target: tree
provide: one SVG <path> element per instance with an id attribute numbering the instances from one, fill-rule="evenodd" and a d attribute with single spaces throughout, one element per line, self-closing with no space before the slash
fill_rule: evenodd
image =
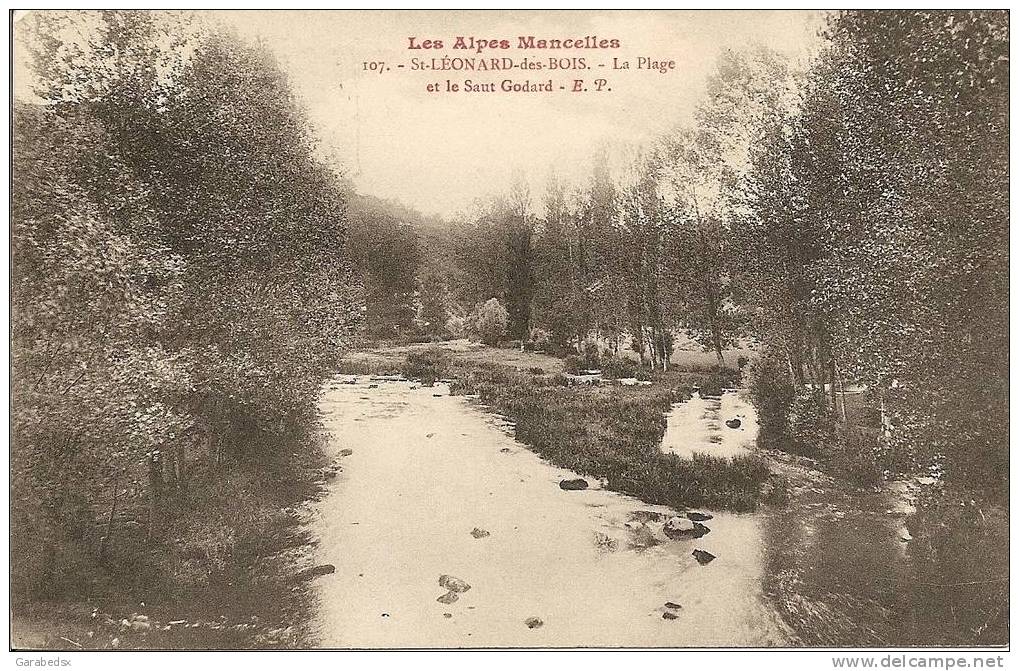
<path id="1" fill-rule="evenodd" d="M 495 297 L 477 305 L 474 312 L 469 319 L 471 332 L 484 343 L 491 346 L 497 345 L 505 336 L 510 322 L 510 317 L 508 311 Z"/>

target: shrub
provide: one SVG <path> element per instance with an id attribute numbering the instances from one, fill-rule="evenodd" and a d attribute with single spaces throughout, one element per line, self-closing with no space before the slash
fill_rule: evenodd
<path id="1" fill-rule="evenodd" d="M 420 380 L 427 385 L 432 384 L 447 373 L 452 362 L 452 353 L 440 347 L 430 347 L 422 350 L 410 352 L 407 356 L 404 368 L 404 373 L 407 377 Z"/>
<path id="2" fill-rule="evenodd" d="M 758 443 L 761 447 L 786 450 L 789 439 L 789 429 L 788 414 L 795 394 L 792 382 L 781 358 L 773 351 L 765 351 L 762 357 L 750 365 L 748 373 L 751 400 L 757 411 L 759 427 Z"/>
<path id="3" fill-rule="evenodd" d="M 471 333 L 485 344 L 495 346 L 505 337 L 509 321 L 508 311 L 495 297 L 476 307 L 469 320 Z"/>
<path id="4" fill-rule="evenodd" d="M 716 367 L 712 372 L 700 385 L 700 392 L 702 396 L 721 396 L 724 388 L 732 388 L 738 386 L 738 383 L 740 375 L 739 371 L 730 368 Z"/>
<path id="5" fill-rule="evenodd" d="M 577 355 L 567 355 L 564 360 L 564 369 L 567 374 L 578 375 L 584 367 L 584 359 Z"/>
<path id="6" fill-rule="evenodd" d="M 454 315 L 449 317 L 445 324 L 445 330 L 452 338 L 460 338 L 465 337 L 468 333 L 468 323 L 466 318 L 458 315 Z"/>
<path id="7" fill-rule="evenodd" d="M 828 447 L 826 452 L 822 457 L 831 470 L 837 475 L 859 486 L 868 487 L 876 485 L 882 481 L 882 472 L 877 459 L 877 437 L 862 429 L 839 425 L 835 433 L 835 439 Z"/>
<path id="8" fill-rule="evenodd" d="M 610 379 L 627 378 L 635 377 L 637 374 L 638 364 L 632 360 L 626 358 L 614 356 L 605 357 L 601 362 L 601 368 L 603 376 Z"/>
<path id="9" fill-rule="evenodd" d="M 823 397 L 816 390 L 804 389 L 794 395 L 788 411 L 789 442 L 788 451 L 814 458 L 820 457 L 833 451 L 837 442 L 836 422 L 829 411 Z"/>
<path id="10" fill-rule="evenodd" d="M 531 346 L 533 351 L 547 353 L 555 352 L 555 346 L 553 342 L 552 335 L 549 331 L 542 329 L 533 329 L 531 333 Z"/>

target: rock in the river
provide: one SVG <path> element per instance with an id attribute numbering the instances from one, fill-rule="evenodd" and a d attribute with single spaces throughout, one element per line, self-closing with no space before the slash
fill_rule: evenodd
<path id="1" fill-rule="evenodd" d="M 900 540 L 903 542 L 909 542 L 913 540 L 913 538 L 908 531 L 903 531 L 902 535 L 900 536 Z"/>
<path id="2" fill-rule="evenodd" d="M 705 513 L 694 511 L 689 511 L 685 514 L 687 518 L 695 522 L 700 522 L 707 521 L 713 519 L 713 515 Z"/>
<path id="3" fill-rule="evenodd" d="M 489 531 L 476 527 L 469 533 L 476 539 L 487 537 L 491 534 Z"/>
<path id="4" fill-rule="evenodd" d="M 348 448 L 347 448 L 340 450 L 339 455 L 342 457 L 349 456 L 353 454 L 353 450 Z"/>
<path id="5" fill-rule="evenodd" d="M 716 556 L 706 551 L 700 549 L 696 549 L 692 552 L 692 556 L 702 565 L 708 564 L 716 558 Z"/>
<path id="6" fill-rule="evenodd" d="M 677 615 L 671 612 L 665 611 L 662 615 L 663 619 L 669 620 L 673 620 L 678 619 Z"/>
<path id="7" fill-rule="evenodd" d="M 682 609 L 682 605 L 678 604 L 670 601 L 665 603 L 665 607 L 673 610 L 677 610 Z"/>
<path id="8" fill-rule="evenodd" d="M 666 535 L 673 536 L 678 536 L 687 535 L 692 536 L 695 530 L 694 521 L 676 516 L 669 519 L 663 527 L 663 531 Z"/>
<path id="9" fill-rule="evenodd" d="M 677 516 L 669 519 L 664 525 L 662 530 L 665 535 L 672 539 L 676 540 L 692 538 L 699 538 L 710 532 L 709 528 L 688 518 L 682 518 Z"/>
<path id="10" fill-rule="evenodd" d="M 453 592 L 465 592 L 471 589 L 471 587 L 466 581 L 447 574 L 444 574 L 439 577 L 438 584 L 443 587 Z"/>
<path id="11" fill-rule="evenodd" d="M 741 424 L 741 420 L 737 418 L 732 419 L 725 421 L 726 426 L 732 429 L 736 429 L 740 428 Z"/>
<path id="12" fill-rule="evenodd" d="M 335 573 L 335 566 L 331 564 L 322 564 L 299 572 L 295 577 L 298 580 L 307 580 L 319 576 Z"/>
<path id="13" fill-rule="evenodd" d="M 510 448 L 506 447 L 504 447 L 500 449 L 501 454 L 502 453 L 509 453 L 511 452 Z"/>
<path id="14" fill-rule="evenodd" d="M 448 619 L 453 617 L 452 614 L 452 613 L 445 612 L 444 614 L 443 612 L 443 617 Z"/>
<path id="15" fill-rule="evenodd" d="M 450 591 L 435 599 L 440 603 L 446 604 L 450 604 L 458 600 L 459 595 L 456 591 Z"/>
<path id="16" fill-rule="evenodd" d="M 526 626 L 531 629 L 540 628 L 544 623 L 540 618 L 536 617 L 530 617 L 525 620 Z"/>
<path id="17" fill-rule="evenodd" d="M 559 483 L 559 487 L 563 490 L 584 490 L 588 488 L 588 484 L 586 480 L 582 478 L 577 478 L 575 479 L 571 479 L 563 480 Z"/>

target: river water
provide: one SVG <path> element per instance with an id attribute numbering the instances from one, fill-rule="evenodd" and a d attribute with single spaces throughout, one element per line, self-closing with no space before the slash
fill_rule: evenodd
<path id="1" fill-rule="evenodd" d="M 562 491 L 558 482 L 577 475 L 547 463 L 514 441 L 504 424 L 463 397 L 450 397 L 446 387 L 423 388 L 408 382 L 372 382 L 362 376 L 356 384 L 334 383 L 323 393 L 321 408 L 334 454 L 341 457 L 343 470 L 319 505 L 312 527 L 318 538 L 317 561 L 336 565 L 335 573 L 317 579 L 319 601 L 316 627 L 319 646 L 342 648 L 493 647 L 603 647 L 762 646 L 787 644 L 791 635 L 763 597 L 762 517 L 714 512 L 709 534 L 695 540 L 670 540 L 661 533 L 662 521 L 679 512 L 594 487 L 585 491 Z M 436 601 L 448 591 L 438 583 L 445 574 L 470 584 L 452 604 Z M 697 548 L 718 558 L 702 566 L 691 554 Z"/>

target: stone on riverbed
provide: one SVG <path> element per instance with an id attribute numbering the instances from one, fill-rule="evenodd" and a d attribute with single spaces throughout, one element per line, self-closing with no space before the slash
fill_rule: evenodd
<path id="1" fill-rule="evenodd" d="M 323 564 L 301 571 L 295 576 L 297 580 L 307 580 L 319 576 L 335 573 L 335 566 L 331 564 Z"/>
<path id="2" fill-rule="evenodd" d="M 471 589 L 471 586 L 466 581 L 447 574 L 444 574 L 439 577 L 438 584 L 452 592 L 465 592 Z"/>
<path id="3" fill-rule="evenodd" d="M 560 481 L 559 486 L 562 490 L 568 490 L 572 491 L 577 490 L 585 490 L 589 486 L 586 480 L 582 478 L 578 478 L 574 479 L 568 479 Z"/>
<path id="4" fill-rule="evenodd" d="M 450 604 L 458 600 L 459 595 L 456 591 L 450 591 L 435 599 L 440 603 L 446 604 Z"/>
<path id="5" fill-rule="evenodd" d="M 543 626 L 543 622 L 540 618 L 536 617 L 530 617 L 525 620 L 526 626 L 531 629 L 539 628 Z"/>
<path id="6" fill-rule="evenodd" d="M 740 428 L 741 424 L 741 420 L 737 418 L 732 419 L 725 421 L 726 426 L 732 429 L 736 429 Z"/>
<path id="7" fill-rule="evenodd" d="M 693 538 L 699 538 L 710 532 L 709 528 L 699 523 L 687 518 L 682 518 L 677 516 L 669 519 L 664 525 L 662 530 L 665 535 L 672 539 L 677 540 Z"/>
<path id="8" fill-rule="evenodd" d="M 686 513 L 686 517 L 690 520 L 697 522 L 702 522 L 707 521 L 713 519 L 713 515 L 705 513 L 694 511 L 690 511 Z"/>
<path id="9" fill-rule="evenodd" d="M 677 615 L 671 612 L 665 611 L 662 615 L 663 619 L 670 620 L 674 620 L 679 619 Z"/>
<path id="10" fill-rule="evenodd" d="M 489 531 L 476 527 L 470 532 L 475 539 L 479 539 L 490 536 Z"/>
<path id="11" fill-rule="evenodd" d="M 692 552 L 692 556 L 702 565 L 708 564 L 716 558 L 716 556 L 706 551 L 700 549 L 696 549 Z"/>

